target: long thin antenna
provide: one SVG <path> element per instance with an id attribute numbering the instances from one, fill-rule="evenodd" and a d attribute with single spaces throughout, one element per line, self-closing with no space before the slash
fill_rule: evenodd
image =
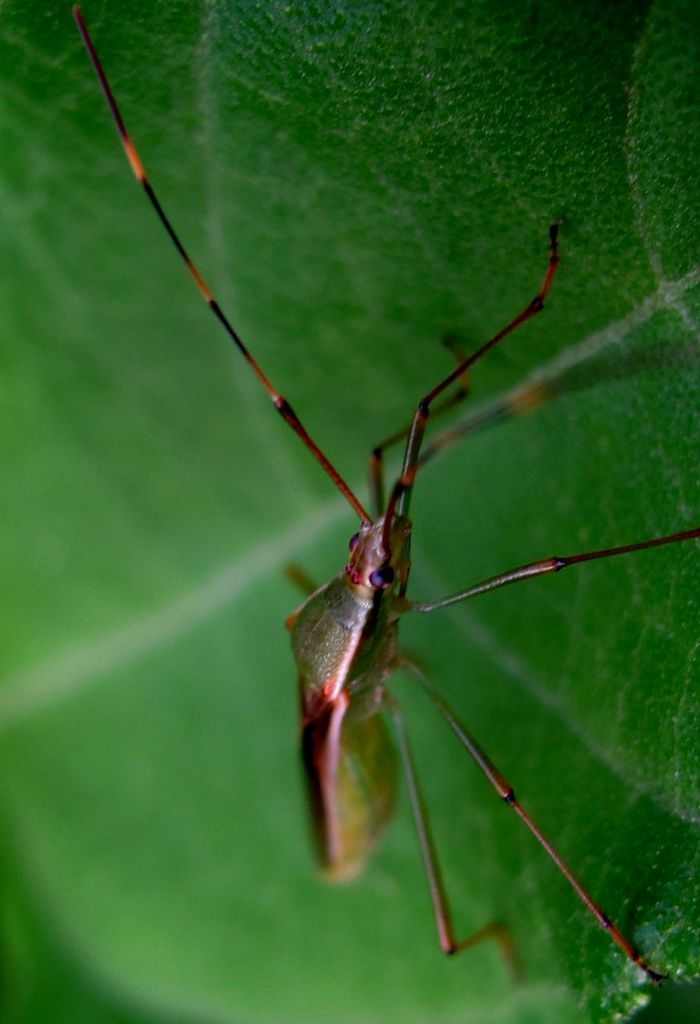
<path id="1" fill-rule="evenodd" d="M 144 167 L 128 133 L 120 111 L 78 5 L 73 5 L 74 17 L 108 105 L 113 117 L 127 158 L 134 175 L 142 186 L 149 200 L 196 284 L 203 299 L 220 322 L 260 382 L 279 413 L 318 462 L 363 522 L 370 522 L 370 518 L 357 497 L 339 473 L 309 435 L 286 399 L 276 391 L 225 315 L 189 256 L 162 207 L 146 175 Z"/>

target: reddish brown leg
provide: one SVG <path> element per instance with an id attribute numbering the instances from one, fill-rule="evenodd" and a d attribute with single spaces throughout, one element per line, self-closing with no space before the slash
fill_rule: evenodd
<path id="1" fill-rule="evenodd" d="M 405 451 L 402 472 L 393 489 L 385 513 L 385 520 L 382 540 L 385 551 L 389 554 L 389 541 L 394 512 L 407 516 L 411 493 L 417 472 L 421 447 L 429 416 L 431 403 L 445 391 L 462 374 L 507 336 L 542 310 L 553 281 L 559 261 L 558 244 L 558 223 L 550 225 L 550 256 L 546 272 L 539 292 L 519 315 L 466 359 L 450 374 L 443 379 L 419 401 L 410 429 Z"/>
<path id="2" fill-rule="evenodd" d="M 424 446 L 418 461 L 419 470 L 436 455 L 453 444 L 482 430 L 519 416 L 526 415 L 565 394 L 595 385 L 607 379 L 620 379 L 640 371 L 634 366 L 632 355 L 628 352 L 607 369 L 596 365 L 595 360 L 585 364 L 566 367 L 544 375 L 541 370 L 532 373 L 518 384 L 483 404 L 480 408 L 431 439 L 430 444 Z M 687 353 L 665 349 L 662 357 L 647 351 L 646 358 L 652 366 L 658 358 L 670 360 L 677 358 L 687 361 Z"/>
<path id="3" fill-rule="evenodd" d="M 378 517 L 382 514 L 384 507 L 384 467 L 383 456 L 387 450 L 407 437 L 412 425 L 409 423 L 381 441 L 370 453 L 368 472 L 372 512 Z M 443 415 L 464 401 L 470 395 L 466 370 L 458 379 L 458 389 L 440 404 L 432 413 L 433 420 Z M 459 367 L 464 362 L 465 357 L 459 346 L 458 341 L 452 334 L 443 336 L 442 342 L 454 356 Z"/>
<path id="4" fill-rule="evenodd" d="M 130 167 L 192 277 L 203 299 L 225 330 L 229 337 L 246 361 L 282 417 L 311 453 L 363 522 L 369 522 L 369 517 L 359 500 L 329 460 L 308 434 L 287 400 L 277 392 L 232 325 L 211 293 L 200 273 L 193 263 L 163 209 L 149 181 L 139 156 L 129 136 L 123 119 L 79 8 L 76 4 L 73 11 L 77 25 L 117 128 Z"/>
<path id="5" fill-rule="evenodd" d="M 556 397 L 559 393 L 555 384 L 549 381 L 538 381 L 520 385 L 489 403 L 476 413 L 442 432 L 423 449 L 417 463 L 417 469 L 420 469 L 435 456 L 457 442 L 479 431 L 510 419 L 533 411 Z"/>
<path id="6" fill-rule="evenodd" d="M 392 695 L 385 691 L 384 699 L 394 721 L 402 765 L 411 804 L 425 872 L 427 878 L 440 947 L 448 955 L 454 955 L 472 947 L 485 940 L 495 940 L 513 977 L 517 980 L 521 974 L 510 932 L 501 922 L 490 922 L 465 938 L 458 940 L 455 935 L 450 910 L 428 816 L 398 703 Z"/>
<path id="7" fill-rule="evenodd" d="M 650 980 L 659 983 L 668 976 L 655 970 L 643 959 L 635 948 L 622 934 L 607 915 L 593 900 L 517 800 L 513 788 L 496 767 L 474 738 L 459 721 L 444 699 L 423 674 L 418 667 L 409 662 L 402 662 L 402 666 L 416 676 L 437 709 L 446 721 L 464 748 L 497 793 L 516 814 L 544 849 L 590 912 L 630 960 L 642 969 Z"/>
<path id="8" fill-rule="evenodd" d="M 452 605 L 490 591 L 530 578 L 558 572 L 567 567 L 589 561 L 607 558 L 679 542 L 700 538 L 700 526 L 687 530 L 639 542 L 606 549 L 600 549 L 568 556 L 554 556 L 514 568 L 463 590 L 432 601 L 424 602 L 415 602 L 402 597 L 397 599 L 396 606 L 400 612 L 410 611 L 427 613 Z"/>

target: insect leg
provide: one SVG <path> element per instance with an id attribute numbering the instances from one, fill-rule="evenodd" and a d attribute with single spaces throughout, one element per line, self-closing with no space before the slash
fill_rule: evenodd
<path id="1" fill-rule="evenodd" d="M 482 430 L 519 416 L 527 415 L 563 395 L 593 387 L 607 380 L 634 377 L 648 368 L 657 369 L 676 365 L 696 367 L 699 361 L 698 352 L 689 350 L 685 345 L 670 346 L 665 343 L 655 346 L 648 346 L 643 354 L 630 351 L 616 354 L 614 360 L 598 359 L 594 356 L 561 365 L 552 365 L 533 371 L 517 384 L 482 404 L 479 408 L 436 436 L 422 449 L 417 468 L 420 469 L 442 451 L 453 444 Z"/>
<path id="2" fill-rule="evenodd" d="M 142 187 L 148 199 L 193 279 L 203 299 L 248 364 L 277 410 L 331 479 L 363 522 L 369 522 L 369 516 L 347 483 L 306 431 L 301 422 L 286 399 L 277 392 L 224 313 L 188 254 L 179 237 L 162 207 L 146 174 L 144 167 L 127 131 L 125 124 L 79 7 L 74 4 L 72 12 L 118 131 L 126 157 L 135 177 Z"/>
<path id="3" fill-rule="evenodd" d="M 417 462 L 417 470 L 453 444 L 481 430 L 495 425 L 511 418 L 529 413 L 555 398 L 560 393 L 555 383 L 551 381 L 542 380 L 524 383 L 507 391 L 470 416 L 442 432 L 424 448 Z"/>
<path id="4" fill-rule="evenodd" d="M 285 566 L 285 574 L 291 582 L 301 589 L 305 596 L 304 602 L 291 612 L 285 620 L 285 626 L 288 630 L 292 629 L 300 611 L 304 606 L 306 599 L 318 589 L 318 585 L 307 573 L 303 568 L 296 564 L 292 563 Z"/>
<path id="5" fill-rule="evenodd" d="M 368 471 L 372 511 L 378 518 L 384 510 L 384 465 L 383 460 L 384 452 L 408 436 L 412 424 L 408 423 L 402 428 L 385 438 L 371 450 Z M 465 400 L 469 394 L 468 374 L 465 370 L 457 380 L 458 387 L 456 391 L 442 402 L 432 413 L 433 420 L 455 407 Z M 448 334 L 443 337 L 442 342 L 454 356 L 458 365 L 464 363 L 465 357 L 454 335 Z"/>
<path id="6" fill-rule="evenodd" d="M 407 516 L 411 493 L 418 467 L 421 446 L 427 425 L 431 403 L 438 397 L 468 369 L 507 336 L 543 309 L 545 299 L 549 292 L 559 263 L 558 242 L 558 223 L 550 225 L 550 255 L 548 265 L 539 292 L 520 314 L 467 358 L 425 395 L 419 401 L 410 426 L 401 475 L 394 486 L 387 505 L 382 540 L 385 551 L 389 552 L 390 546 L 389 542 L 394 512 Z"/>
<path id="7" fill-rule="evenodd" d="M 569 566 L 589 561 L 606 558 L 678 542 L 700 538 L 700 526 L 680 532 L 639 542 L 606 549 L 600 549 L 567 556 L 554 556 L 514 568 L 463 590 L 432 601 L 422 602 L 415 602 L 402 597 L 396 599 L 396 607 L 399 612 L 413 611 L 426 613 L 452 605 L 490 591 L 530 578 L 557 572 Z"/>
<path id="8" fill-rule="evenodd" d="M 427 812 L 406 733 L 400 708 L 395 698 L 385 690 L 384 699 L 394 723 L 403 770 L 407 785 L 425 872 L 427 878 L 440 947 L 446 954 L 453 955 L 470 948 L 489 938 L 497 942 L 501 953 L 515 979 L 521 976 L 511 935 L 506 926 L 499 922 L 490 922 L 462 940 L 456 939 L 447 898 Z"/>
<path id="9" fill-rule="evenodd" d="M 497 793 L 516 814 L 544 849 L 590 912 L 630 960 L 642 969 L 651 981 L 659 982 L 668 976 L 655 970 L 643 959 L 635 948 L 622 934 L 603 910 L 596 904 L 524 809 L 516 797 L 513 788 L 473 737 L 461 723 L 444 699 L 416 665 L 403 660 L 400 664 L 417 678 L 439 712 L 455 734 L 461 744 Z"/>
<path id="10" fill-rule="evenodd" d="M 292 562 L 285 567 L 285 574 L 307 597 L 318 589 L 318 585 L 307 573 L 302 567 Z"/>

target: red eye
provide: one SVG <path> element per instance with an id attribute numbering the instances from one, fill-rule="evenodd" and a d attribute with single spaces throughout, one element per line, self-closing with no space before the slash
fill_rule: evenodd
<path id="1" fill-rule="evenodd" d="M 359 538 L 359 532 L 353 535 L 350 539 L 349 544 L 349 550 L 352 552 L 356 546 Z"/>

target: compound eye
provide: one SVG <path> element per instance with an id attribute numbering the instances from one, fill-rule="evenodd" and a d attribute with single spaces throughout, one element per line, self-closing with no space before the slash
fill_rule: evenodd
<path id="1" fill-rule="evenodd" d="M 349 549 L 351 553 L 356 546 L 359 538 L 359 531 L 350 538 L 349 543 Z"/>
<path id="2" fill-rule="evenodd" d="M 372 572 L 369 577 L 369 582 L 371 586 L 378 588 L 388 587 L 393 582 L 395 575 L 394 569 L 390 566 L 385 566 Z"/>

